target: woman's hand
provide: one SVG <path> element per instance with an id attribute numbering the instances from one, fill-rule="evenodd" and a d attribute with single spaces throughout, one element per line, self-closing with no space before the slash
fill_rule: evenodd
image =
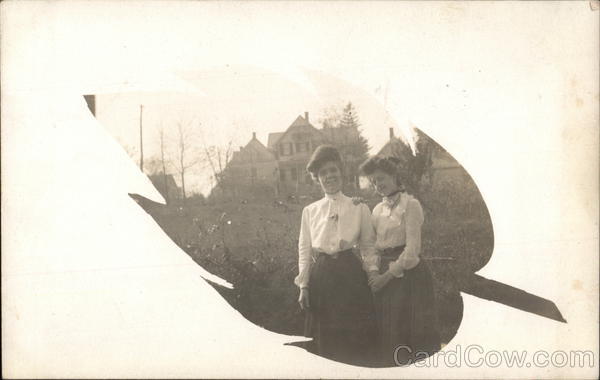
<path id="1" fill-rule="evenodd" d="M 306 310 L 310 307 L 309 296 L 308 288 L 301 288 L 300 293 L 298 300 L 298 304 L 299 303 L 302 310 Z"/>
<path id="2" fill-rule="evenodd" d="M 368 282 L 369 286 L 374 279 L 374 278 L 380 276 L 379 271 L 375 270 L 371 270 L 367 272 Z"/>
<path id="3" fill-rule="evenodd" d="M 378 274 L 374 274 L 370 276 L 369 277 L 369 284 L 373 292 L 377 292 L 381 290 L 393 277 L 393 276 L 390 272 L 386 272 L 386 273 L 380 275 Z"/>

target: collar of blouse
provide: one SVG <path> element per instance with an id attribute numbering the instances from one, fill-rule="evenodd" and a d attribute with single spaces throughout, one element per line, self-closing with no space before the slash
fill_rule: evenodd
<path id="1" fill-rule="evenodd" d="M 326 199 L 333 201 L 336 201 L 341 199 L 342 197 L 342 193 L 343 192 L 339 191 L 338 192 L 334 194 L 330 194 L 326 193 L 325 194 Z"/>
<path id="2" fill-rule="evenodd" d="M 383 202 L 389 209 L 393 209 L 399 202 L 403 194 L 403 192 L 401 191 L 397 191 L 389 196 L 383 197 Z"/>

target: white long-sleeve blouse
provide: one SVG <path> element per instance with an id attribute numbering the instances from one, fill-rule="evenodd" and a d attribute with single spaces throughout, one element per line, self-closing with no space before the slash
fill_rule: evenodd
<path id="1" fill-rule="evenodd" d="M 352 248 L 359 247 L 363 263 L 363 267 L 366 271 L 377 270 L 378 257 L 374 249 L 375 236 L 371 220 L 371 215 L 368 207 L 364 204 L 354 204 L 352 199 L 339 192 L 333 195 L 326 194 L 324 198 L 305 207 L 303 211 L 298 245 L 299 251 L 299 273 L 293 282 L 299 287 L 308 287 L 313 250 L 323 252 L 327 254 L 332 254 Z"/>
<path id="2" fill-rule="evenodd" d="M 376 241 L 375 246 L 378 251 L 382 251 L 385 249 L 404 245 L 404 248 L 398 259 L 389 265 L 389 270 L 395 277 L 402 277 L 404 270 L 412 269 L 419 263 L 421 250 L 421 228 L 424 220 L 423 211 L 421 205 L 417 199 L 407 193 L 401 192 L 389 198 L 385 197 L 373 210 L 372 217 L 372 221 L 376 234 Z"/>

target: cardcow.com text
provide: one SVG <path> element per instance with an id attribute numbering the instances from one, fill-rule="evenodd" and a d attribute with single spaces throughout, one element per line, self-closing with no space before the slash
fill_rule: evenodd
<path id="1" fill-rule="evenodd" d="M 541 350 L 531 353 L 527 351 L 485 350 L 482 346 L 474 344 L 465 347 L 458 345 L 450 349 L 443 350 L 432 356 L 425 352 L 412 352 L 410 346 L 397 346 L 394 352 L 394 359 L 398 365 L 401 365 L 398 358 L 408 354 L 415 358 L 408 364 L 423 368 L 443 366 L 453 368 L 465 366 L 474 368 L 485 367 L 496 368 L 501 366 L 505 367 L 524 368 L 537 367 L 541 368 L 548 367 L 569 367 L 573 368 L 594 367 L 596 358 L 592 351 L 547 351 Z"/>

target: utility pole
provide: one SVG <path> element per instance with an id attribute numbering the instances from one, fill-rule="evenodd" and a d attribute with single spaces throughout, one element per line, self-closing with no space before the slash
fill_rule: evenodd
<path id="1" fill-rule="evenodd" d="M 139 125 L 140 131 L 140 169 L 142 172 L 143 174 L 143 136 L 142 121 L 143 105 L 140 105 L 140 119 L 139 117 L 140 123 L 140 127 Z"/>

